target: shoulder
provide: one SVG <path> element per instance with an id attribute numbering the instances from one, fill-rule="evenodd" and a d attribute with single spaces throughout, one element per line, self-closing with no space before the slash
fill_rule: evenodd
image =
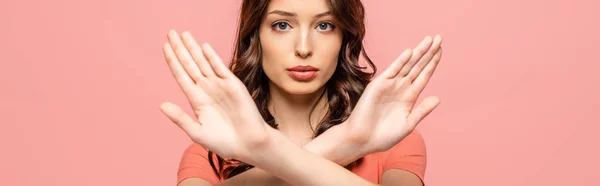
<path id="1" fill-rule="evenodd" d="M 425 155 L 426 151 L 426 147 L 424 139 L 420 131 L 416 129 L 408 135 L 397 144 L 386 152 L 390 153 L 388 154 L 401 153 L 417 153 Z"/>
<path id="2" fill-rule="evenodd" d="M 214 184 L 219 182 L 218 178 L 215 174 L 209 162 L 208 149 L 196 143 L 192 143 L 187 147 L 183 153 L 180 161 L 177 175 L 177 179 L 178 183 L 179 183 L 186 179 L 191 178 L 199 178 L 207 181 Z"/>
<path id="3" fill-rule="evenodd" d="M 197 155 L 207 159 L 208 155 L 208 149 L 196 143 L 192 143 L 186 148 L 183 155 L 185 156 L 188 155 Z"/>
<path id="4" fill-rule="evenodd" d="M 380 161 L 382 168 L 383 172 L 394 169 L 407 171 L 416 175 L 423 180 L 427 163 L 427 156 L 426 147 L 424 139 L 419 131 L 415 129 L 415 130 L 403 139 L 403 140 L 387 151 L 381 153 Z"/>

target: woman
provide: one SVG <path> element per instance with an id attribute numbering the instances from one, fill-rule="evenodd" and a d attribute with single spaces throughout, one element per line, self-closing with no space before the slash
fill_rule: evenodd
<path id="1" fill-rule="evenodd" d="M 198 122 L 183 112 L 181 108 L 171 103 L 160 105 L 164 114 L 185 131 L 194 142 L 186 151 L 181 162 L 178 182 L 179 186 L 202 185 L 331 185 L 423 185 L 422 181 L 426 162 L 425 148 L 422 138 L 413 128 L 439 104 L 439 98 L 430 97 L 414 107 L 415 102 L 434 71 L 441 57 L 441 36 L 427 37 L 413 50 L 407 49 L 380 75 L 371 81 L 373 73 L 363 72 L 357 61 L 362 51 L 368 63 L 375 70 L 374 66 L 364 51 L 362 43 L 365 34 L 363 6 L 359 0 L 317 0 L 313 1 L 293 0 L 243 0 L 239 27 L 233 60 L 229 70 L 208 44 L 198 45 L 193 37 L 186 31 L 180 35 L 174 31 L 170 31 L 164 47 L 164 55 L 175 78 L 191 104 Z"/>

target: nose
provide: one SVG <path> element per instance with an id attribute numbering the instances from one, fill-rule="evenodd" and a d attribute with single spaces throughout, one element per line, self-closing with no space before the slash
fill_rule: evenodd
<path id="1" fill-rule="evenodd" d="M 297 43 L 296 46 L 295 51 L 295 55 L 301 58 L 307 58 L 311 56 L 312 56 L 313 50 L 311 46 L 309 33 L 307 32 L 303 32 L 305 33 L 300 34 L 300 38 Z"/>

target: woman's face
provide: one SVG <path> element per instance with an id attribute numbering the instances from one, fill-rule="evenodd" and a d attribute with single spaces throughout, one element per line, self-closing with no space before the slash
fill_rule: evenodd
<path id="1" fill-rule="evenodd" d="M 290 94 L 308 94 L 313 93 L 323 86 L 333 74 L 337 65 L 338 57 L 342 42 L 342 33 L 333 15 L 329 14 L 329 9 L 325 0 L 272 0 L 269 4 L 265 16 L 262 21 L 259 31 L 260 42 L 262 47 L 262 68 L 270 80 L 271 84 Z"/>

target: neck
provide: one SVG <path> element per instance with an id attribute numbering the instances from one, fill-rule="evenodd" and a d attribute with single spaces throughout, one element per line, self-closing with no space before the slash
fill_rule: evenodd
<path id="1" fill-rule="evenodd" d="M 275 119 L 276 123 L 278 123 L 281 132 L 290 137 L 311 137 L 313 130 L 324 115 L 327 107 L 327 100 L 326 95 L 322 98 L 314 109 L 311 116 L 311 110 L 317 101 L 319 97 L 326 89 L 323 87 L 313 93 L 300 95 L 296 94 L 289 94 L 270 82 L 270 97 L 268 109 Z"/>

